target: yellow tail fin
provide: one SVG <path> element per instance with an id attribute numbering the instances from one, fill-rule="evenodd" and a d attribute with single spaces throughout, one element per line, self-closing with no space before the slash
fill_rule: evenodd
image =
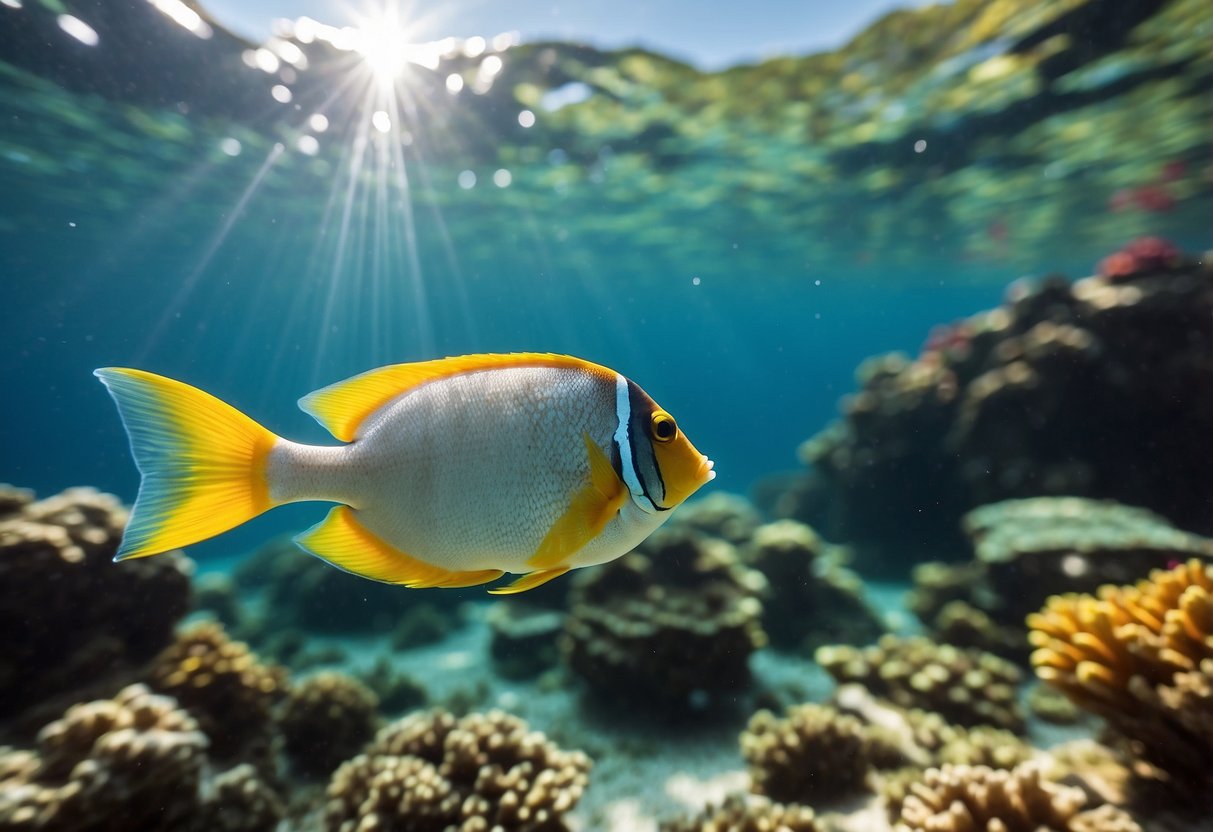
<path id="1" fill-rule="evenodd" d="M 142 479 L 139 492 L 115 560 L 143 557 L 199 542 L 242 524 L 272 507 L 267 479 L 267 458 L 278 437 L 221 400 L 186 384 L 140 370 L 106 367 L 95 371 L 116 402 Z"/>

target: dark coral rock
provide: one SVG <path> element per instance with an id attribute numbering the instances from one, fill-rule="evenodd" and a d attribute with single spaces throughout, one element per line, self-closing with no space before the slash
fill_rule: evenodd
<path id="1" fill-rule="evenodd" d="M 275 832 L 286 813 L 286 809 L 278 794 L 261 777 L 257 769 L 250 764 L 241 764 L 214 777 L 205 797 L 191 821 L 185 828 L 189 832 Z"/>
<path id="2" fill-rule="evenodd" d="M 784 520 L 756 527 L 741 551 L 743 561 L 766 576 L 767 586 L 763 594 L 763 626 L 774 647 L 811 650 L 821 645 L 834 643 L 865 644 L 873 641 L 886 631 L 877 614 L 868 607 L 862 598 L 862 581 L 842 565 L 848 556 L 845 550 L 825 544 L 810 527 L 795 521 Z"/>
<path id="3" fill-rule="evenodd" d="M 724 492 L 714 492 L 708 496 L 691 501 L 680 507 L 673 522 L 725 540 L 739 546 L 749 540 L 762 521 L 761 515 L 750 501 L 741 496 Z"/>
<path id="4" fill-rule="evenodd" d="M 534 606 L 527 602 L 507 600 L 495 603 L 488 612 L 488 620 L 492 633 L 490 652 L 495 670 L 503 677 L 516 680 L 532 678 L 558 665 L 560 660 L 559 639 L 564 630 L 565 613 Z"/>
<path id="5" fill-rule="evenodd" d="M 807 704 L 791 708 L 785 717 L 778 718 L 768 711 L 759 711 L 751 719 L 740 740 L 741 750 L 749 768 L 752 791 L 780 802 L 809 804 L 835 800 L 863 790 L 867 773 L 871 765 L 869 747 L 860 722 L 827 706 Z"/>
<path id="6" fill-rule="evenodd" d="M 265 594 L 265 614 L 274 624 L 274 629 L 289 627 L 305 631 L 326 633 L 391 632 L 418 602 L 417 595 L 397 587 L 357 578 L 304 553 L 289 539 L 284 538 L 266 545 L 235 571 L 237 586 L 263 589 Z"/>
<path id="7" fill-rule="evenodd" d="M 388 715 L 400 714 L 426 705 L 429 700 L 429 695 L 425 686 L 419 681 L 411 676 L 394 670 L 391 664 L 386 658 L 380 657 L 369 669 L 360 675 L 361 680 L 378 698 L 381 712 Z"/>
<path id="8" fill-rule="evenodd" d="M 278 716 L 278 725 L 283 737 L 285 749 L 295 770 L 308 775 L 330 775 L 340 763 L 352 757 L 373 738 L 379 722 L 377 697 L 367 686 L 355 679 L 340 673 L 326 672 L 296 682 L 289 691 Z"/>
<path id="9" fill-rule="evenodd" d="M 750 683 L 749 656 L 766 642 L 761 627 L 762 604 L 757 598 L 765 582 L 760 574 L 741 566 L 731 544 L 679 527 L 660 530 L 633 553 L 576 577 L 560 648 L 569 666 L 603 698 L 647 707 L 681 709 L 697 693 L 709 695 L 742 690 Z"/>
<path id="10" fill-rule="evenodd" d="M 285 671 L 278 667 L 263 665 L 244 643 L 231 641 L 220 625 L 210 622 L 201 622 L 181 632 L 173 643 L 154 660 L 148 672 L 148 682 L 153 689 L 174 697 L 194 716 L 209 739 L 212 758 L 221 761 L 251 762 L 264 770 L 273 771 L 273 707 L 286 693 L 287 679 Z"/>
<path id="11" fill-rule="evenodd" d="M 122 690 L 115 698 L 76 705 L 39 732 L 37 752 L 10 751 L 0 755 L 0 827 L 8 832 L 128 832 L 136 829 L 151 832 L 175 832 L 186 827 L 195 812 L 205 761 L 206 738 L 198 729 L 196 721 L 170 698 L 151 694 L 145 687 L 137 685 Z"/>
<path id="12" fill-rule="evenodd" d="M 116 498 L 85 488 L 75 488 L 39 502 L 22 502 L 19 511 L 0 519 L 0 626 L 5 634 L 6 646 L 0 653 L 0 716 L 10 716 L 30 706 L 53 709 L 32 719 L 36 728 L 70 703 L 52 701 L 61 694 L 81 695 L 81 685 L 93 684 L 92 695 L 108 695 L 134 676 L 135 669 L 171 641 L 174 625 L 188 612 L 190 562 L 178 553 L 116 564 L 112 563 L 128 514 Z"/>
<path id="13" fill-rule="evenodd" d="M 394 649 L 406 650 L 435 643 L 446 637 L 459 623 L 459 617 L 455 610 L 449 607 L 442 607 L 428 602 L 415 600 L 401 611 L 401 616 L 391 632 L 391 643 Z"/>
<path id="14" fill-rule="evenodd" d="M 408 717 L 383 729 L 365 752 L 340 766 L 330 782 L 324 821 L 329 832 L 353 832 L 370 828 L 384 832 L 442 831 L 561 832 L 567 829 L 562 817 L 576 805 L 588 782 L 590 762 L 583 753 L 562 751 L 517 718 L 495 711 L 456 719 L 450 714 L 438 711 Z"/>
<path id="15" fill-rule="evenodd" d="M 225 574 L 211 573 L 199 577 L 194 583 L 193 602 L 196 610 L 212 614 L 227 630 L 238 631 L 244 622 L 243 609 L 232 579 Z"/>
<path id="16" fill-rule="evenodd" d="M 956 531 L 961 514 L 979 505 L 1024 497 L 1069 495 L 1108 499 L 1156 511 L 1184 528 L 1213 533 L 1213 468 L 1196 460 L 1213 412 L 1213 263 L 1178 257 L 1140 259 L 1141 268 L 1117 277 L 1090 277 L 1071 284 L 1056 278 L 1015 285 L 1001 308 L 976 316 L 932 344 L 916 359 L 885 357 L 860 369 L 860 391 L 844 403 L 845 419 L 805 444 L 801 455 L 813 467 L 808 476 L 826 480 L 831 497 L 827 507 L 783 504 L 782 509 L 855 546 L 864 568 L 895 572 L 925 556 L 957 558 L 965 549 Z"/>
<path id="17" fill-rule="evenodd" d="M 1069 497 L 1045 497 L 989 504 L 966 514 L 962 522 L 977 555 L 973 562 L 958 565 L 926 564 L 915 569 L 910 605 L 937 640 L 960 646 L 977 647 L 1024 664 L 1030 651 L 1023 621 L 1053 594 L 1091 592 L 1103 584 L 1124 583 L 1145 576 L 1151 569 L 1193 557 L 1213 560 L 1213 540 L 1180 531 L 1152 512 L 1111 502 Z"/>

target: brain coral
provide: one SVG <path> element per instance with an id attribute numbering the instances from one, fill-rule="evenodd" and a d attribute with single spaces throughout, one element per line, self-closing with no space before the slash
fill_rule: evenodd
<path id="1" fill-rule="evenodd" d="M 1097 596 L 1069 595 L 1051 598 L 1043 611 L 1029 617 L 1030 639 L 1036 649 L 1031 660 L 1042 680 L 1057 687 L 1080 706 L 1100 715 L 1132 741 L 1145 757 L 1172 776 L 1206 778 L 1213 772 L 1213 655 L 1213 567 L 1193 559 L 1170 570 L 1157 570 L 1134 586 L 1102 588 Z"/>
<path id="2" fill-rule="evenodd" d="M 38 712 L 28 720 L 34 729 L 61 712 L 66 705 L 90 694 L 107 696 L 135 675 L 134 670 L 171 640 L 174 625 L 189 610 L 189 561 L 179 554 L 127 562 L 117 566 L 112 561 L 128 514 L 115 497 L 85 488 L 75 488 L 38 502 L 29 502 L 29 494 L 10 489 L 0 521 L 0 631 L 5 632 L 6 646 L 0 653 L 0 717 L 9 717 L 33 705 Z M 74 698 L 63 702 L 56 697 L 70 691 Z M 82 692 L 81 685 L 93 683 L 97 689 Z"/>
<path id="3" fill-rule="evenodd" d="M 282 733 L 286 751 L 296 770 L 306 773 L 328 775 L 342 762 L 354 756 L 374 736 L 378 721 L 378 700 L 375 694 L 358 680 L 337 672 L 323 672 L 302 680 L 292 686 L 278 714 L 278 725 Z"/>
<path id="4" fill-rule="evenodd" d="M 145 687 L 138 685 L 126 688 L 113 699 L 75 705 L 39 733 L 37 752 L 10 751 L 0 755 L 0 828 L 14 832 L 128 832 L 135 829 L 151 832 L 172 832 L 184 828 L 195 808 L 205 761 L 206 738 L 198 729 L 196 721 L 170 698 L 151 694 Z"/>
<path id="5" fill-rule="evenodd" d="M 457 718 L 441 710 L 409 716 L 382 729 L 365 752 L 339 766 L 330 783 L 324 821 L 329 832 L 447 832 L 559 832 L 566 829 L 562 817 L 575 806 L 588 782 L 590 761 L 583 753 L 561 751 L 538 732 L 531 732 L 523 721 L 498 711 Z"/>

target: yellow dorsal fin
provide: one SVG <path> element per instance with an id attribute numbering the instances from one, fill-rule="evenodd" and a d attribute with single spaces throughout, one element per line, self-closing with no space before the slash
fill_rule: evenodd
<path id="1" fill-rule="evenodd" d="M 588 434 L 583 433 L 583 439 L 589 460 L 590 472 L 589 482 L 573 496 L 569 506 L 548 531 L 535 554 L 526 563 L 540 571 L 557 567 L 598 535 L 624 504 L 628 495 L 626 486 L 617 474 L 603 451 L 591 439 Z"/>
<path id="2" fill-rule="evenodd" d="M 489 590 L 489 594 L 500 595 L 509 595 L 516 594 L 530 590 L 542 585 L 568 572 L 570 567 L 559 567 L 529 573 L 522 576 L 510 584 L 505 586 Z"/>
<path id="3" fill-rule="evenodd" d="M 401 395 L 425 383 L 465 373 L 512 367 L 548 367 L 578 369 L 605 376 L 614 384 L 614 372 L 599 365 L 569 356 L 540 353 L 514 353 L 510 354 L 478 354 L 414 363 L 391 365 L 368 371 L 309 394 L 298 401 L 300 408 L 316 419 L 339 440 L 352 442 L 368 417 Z"/>
<path id="4" fill-rule="evenodd" d="M 504 573 L 499 570 L 483 570 L 467 572 L 455 572 L 423 562 L 396 549 L 378 538 L 359 522 L 354 511 L 345 505 L 332 508 L 323 521 L 295 538 L 296 543 L 310 553 L 348 572 L 383 583 L 398 584 L 414 588 L 471 586 L 495 580 Z"/>

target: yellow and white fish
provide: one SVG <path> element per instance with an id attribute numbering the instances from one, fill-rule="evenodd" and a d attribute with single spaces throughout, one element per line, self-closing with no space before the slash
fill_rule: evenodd
<path id="1" fill-rule="evenodd" d="M 282 504 L 315 500 L 339 502 L 321 523 L 295 538 L 298 546 L 342 569 L 378 581 L 414 587 L 464 587 L 491 582 L 509 571 L 523 576 L 493 593 L 506 594 L 529 590 L 572 569 L 606 562 L 625 554 L 659 527 L 677 505 L 714 477 L 713 462 L 696 450 L 676 424 L 638 385 L 610 369 L 577 358 L 548 354 L 488 354 L 386 366 L 311 393 L 298 404 L 346 445 L 312 446 L 283 440 L 227 404 L 189 385 L 136 369 L 106 368 L 95 371 L 117 403 L 143 481 L 116 560 L 148 556 L 211 538 Z"/>

